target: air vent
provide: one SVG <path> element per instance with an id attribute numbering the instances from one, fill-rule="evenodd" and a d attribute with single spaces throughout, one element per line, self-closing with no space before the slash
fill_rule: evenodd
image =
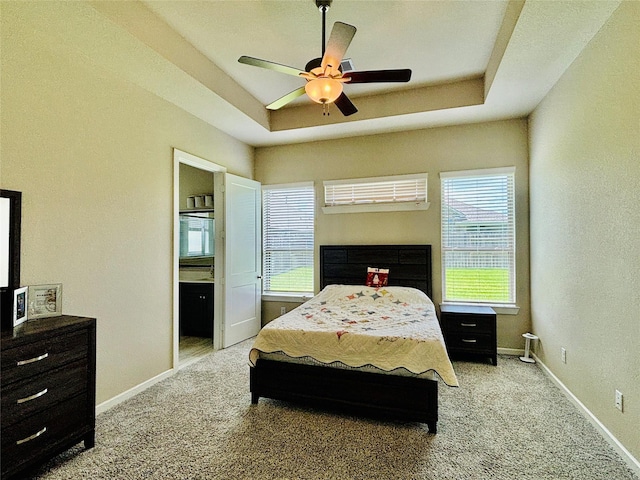
<path id="1" fill-rule="evenodd" d="M 343 59 L 341 63 L 342 72 L 353 71 L 355 70 L 354 64 L 350 58 L 346 58 L 348 59 Z"/>

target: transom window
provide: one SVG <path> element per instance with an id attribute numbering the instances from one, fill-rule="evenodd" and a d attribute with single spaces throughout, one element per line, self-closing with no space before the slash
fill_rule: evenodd
<path id="1" fill-rule="evenodd" d="M 428 209 L 427 196 L 427 173 L 356 179 L 323 181 L 325 195 L 323 213 L 338 213 L 376 211 L 409 210 Z"/>
<path id="2" fill-rule="evenodd" d="M 441 173 L 441 190 L 442 274 L 444 302 L 460 302 L 506 304 L 515 304 L 515 202 L 514 181 L 515 167 L 505 168 Z"/>

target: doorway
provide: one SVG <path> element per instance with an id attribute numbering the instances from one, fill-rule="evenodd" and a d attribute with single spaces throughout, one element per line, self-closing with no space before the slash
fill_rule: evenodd
<path id="1" fill-rule="evenodd" d="M 262 254 L 261 231 L 261 186 L 259 182 L 227 173 L 226 168 L 174 148 L 174 213 L 173 274 L 173 369 L 185 367 L 180 358 L 180 207 L 180 166 L 186 165 L 206 173 L 213 173 L 213 215 L 215 219 L 214 237 L 215 247 L 214 262 L 206 282 L 213 285 L 213 317 L 210 324 L 213 336 L 211 349 L 215 350 L 227 347 L 256 335 L 261 327 Z M 195 307 L 200 300 L 192 298 L 189 307 Z M 202 357 L 194 359 L 191 355 L 188 364 Z M 209 300 L 201 299 L 203 304 Z"/>
<path id="2" fill-rule="evenodd" d="M 216 243 L 216 214 L 214 201 L 215 191 L 214 175 L 218 172 L 226 172 L 226 168 L 174 148 L 174 224 L 173 329 L 173 368 L 182 368 L 198 360 L 221 346 L 215 334 L 220 316 L 215 304 L 216 279 L 215 266 L 216 255 L 225 255 L 222 248 L 215 249 Z"/>

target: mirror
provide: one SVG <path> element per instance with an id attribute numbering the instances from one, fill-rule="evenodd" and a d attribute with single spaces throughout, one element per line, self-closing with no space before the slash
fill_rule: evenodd
<path id="1" fill-rule="evenodd" d="M 190 266 L 205 266 L 212 267 L 215 254 L 215 223 L 213 211 L 191 211 L 180 211 L 180 253 L 179 258 L 181 267 Z"/>
<path id="2" fill-rule="evenodd" d="M 20 246 L 21 224 L 21 192 L 6 190 L 0 190 L 0 323 L 3 328 L 12 328 L 13 290 L 20 286 Z"/>

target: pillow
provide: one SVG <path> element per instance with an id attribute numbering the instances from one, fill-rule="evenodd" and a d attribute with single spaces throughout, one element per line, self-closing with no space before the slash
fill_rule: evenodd
<path id="1" fill-rule="evenodd" d="M 388 285 L 388 279 L 389 269 L 382 269 L 378 268 L 368 267 L 367 272 L 366 282 L 366 286 L 373 287 L 383 287 Z"/>

